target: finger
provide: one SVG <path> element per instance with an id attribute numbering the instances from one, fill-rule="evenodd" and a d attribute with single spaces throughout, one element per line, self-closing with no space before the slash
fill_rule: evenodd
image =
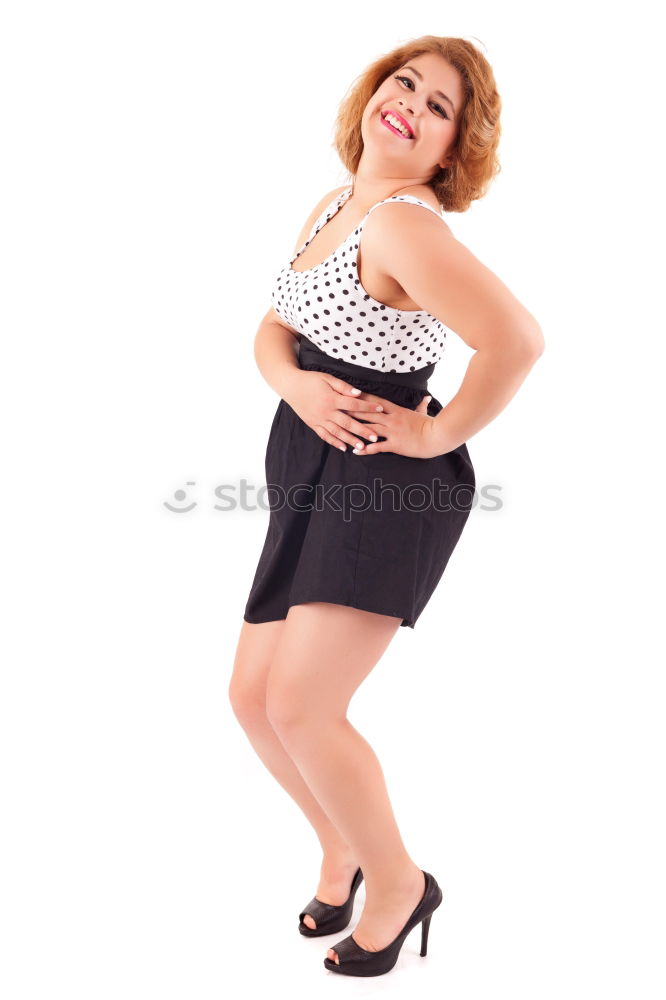
<path id="1" fill-rule="evenodd" d="M 354 419 L 359 420 L 381 421 L 388 415 L 387 411 L 383 411 L 381 414 L 374 410 L 362 409 L 364 408 L 348 407 L 346 400 L 344 406 L 339 406 L 339 411 Z"/>
<path id="2" fill-rule="evenodd" d="M 340 408 L 347 412 L 356 416 L 362 416 L 366 413 L 374 417 L 379 412 L 389 412 L 385 403 L 375 404 L 368 402 L 362 398 L 358 398 L 352 403 L 351 399 L 341 400 Z"/>
<path id="3" fill-rule="evenodd" d="M 345 401 L 345 406 L 349 401 L 350 407 L 364 406 L 376 413 L 377 407 L 386 410 L 386 399 L 368 392 L 362 391 L 356 398 L 356 402 L 352 403 L 351 399 Z"/>
<path id="4" fill-rule="evenodd" d="M 369 444 L 360 449 L 353 449 L 351 453 L 355 455 L 368 455 L 391 450 L 391 446 L 387 440 Z"/>
<path id="5" fill-rule="evenodd" d="M 362 421 L 355 419 L 350 415 L 344 420 L 338 421 L 338 426 L 353 435 L 359 435 L 363 438 L 375 441 L 378 435 L 383 435 L 387 433 L 386 429 L 388 425 L 388 421 L 382 419 L 375 414 L 373 419 L 366 419 Z M 333 428 L 333 433 L 337 433 L 337 428 Z"/>
<path id="6" fill-rule="evenodd" d="M 377 424 L 368 423 L 364 425 L 364 428 L 361 432 L 361 437 L 371 441 L 376 441 L 379 436 L 387 436 L 388 432 L 387 427 Z"/>
<path id="7" fill-rule="evenodd" d="M 365 442 L 356 436 L 353 426 L 348 428 L 337 423 L 333 420 L 329 420 L 326 424 L 326 429 L 328 433 L 353 447 L 363 447 Z M 364 438 L 370 438 L 370 433 L 366 432 L 361 432 Z M 376 441 L 376 434 L 374 436 Z M 362 427 L 365 425 L 359 425 Z"/>
<path id="8" fill-rule="evenodd" d="M 387 401 L 384 397 L 378 396 L 372 393 L 363 391 L 360 399 L 368 403 L 370 407 L 374 409 L 378 405 L 385 406 Z"/>
<path id="9" fill-rule="evenodd" d="M 389 422 L 388 418 L 383 415 L 377 414 L 367 414 L 356 418 L 356 414 L 352 414 L 347 417 L 348 422 L 342 423 L 346 428 L 354 433 L 358 433 L 365 437 L 368 437 L 367 430 L 375 430 L 376 433 L 378 428 L 388 426 Z"/>
<path id="10" fill-rule="evenodd" d="M 370 449 L 380 446 L 387 440 L 389 433 L 388 429 L 379 425 L 367 425 L 374 428 L 371 430 L 366 430 L 362 436 L 368 440 L 367 444 L 361 442 L 361 450 L 365 453 L 372 453 Z"/>
<path id="11" fill-rule="evenodd" d="M 332 388 L 341 393 L 347 395 L 358 396 L 361 394 L 361 390 L 353 386 L 334 376 L 329 376 L 327 375 L 325 379 Z"/>
<path id="12" fill-rule="evenodd" d="M 347 451 L 347 445 L 321 425 L 315 425 L 314 430 L 322 440 L 336 448 L 343 451 Z"/>

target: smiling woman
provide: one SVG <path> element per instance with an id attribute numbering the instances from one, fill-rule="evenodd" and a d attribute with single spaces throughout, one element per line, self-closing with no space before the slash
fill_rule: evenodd
<path id="1" fill-rule="evenodd" d="M 491 67 L 481 52 L 465 39 L 426 36 L 399 47 L 371 64 L 343 101 L 336 122 L 335 145 L 351 182 L 326 193 L 313 209 L 297 240 L 293 256 L 276 274 L 270 307 L 255 336 L 255 358 L 262 375 L 281 397 L 268 435 L 265 462 L 271 509 L 267 531 L 246 604 L 229 692 L 235 713 L 267 767 L 300 806 L 319 838 L 324 853 L 317 894 L 299 915 L 299 932 L 307 937 L 333 933 L 348 926 L 359 881 L 366 881 L 366 904 L 355 932 L 328 949 L 324 964 L 329 972 L 370 977 L 390 971 L 410 930 L 421 925 L 421 956 L 426 954 L 430 918 L 443 899 L 436 879 L 409 857 L 394 817 L 379 761 L 346 716 L 349 701 L 401 626 L 412 628 L 432 597 L 468 520 L 475 497 L 475 473 L 466 442 L 506 407 L 544 347 L 539 324 L 499 278 L 454 238 L 442 212 L 462 212 L 485 193 L 497 172 L 500 102 Z M 475 350 L 458 393 L 444 406 L 429 393 L 428 382 L 443 354 L 449 329 Z"/>
<path id="2" fill-rule="evenodd" d="M 334 143 L 341 160 L 352 176 L 357 173 L 366 142 L 362 127 L 373 98 L 386 94 L 385 109 L 401 112 L 400 104 L 417 102 L 419 107 L 430 110 L 430 117 L 441 123 L 432 127 L 428 117 L 419 115 L 419 124 L 436 136 L 433 152 L 436 161 L 442 142 L 449 142 L 451 157 L 441 164 L 432 163 L 433 171 L 422 179 L 432 190 L 444 211 L 462 212 L 468 209 L 473 200 L 481 198 L 501 169 L 497 154 L 501 133 L 500 119 L 501 101 L 491 67 L 481 52 L 465 39 L 426 36 L 396 49 L 372 63 L 357 81 L 340 107 L 336 122 Z M 411 129 L 416 123 L 409 115 L 403 122 Z"/>

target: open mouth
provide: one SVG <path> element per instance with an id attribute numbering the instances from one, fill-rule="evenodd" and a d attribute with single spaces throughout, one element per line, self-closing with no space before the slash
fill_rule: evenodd
<path id="1" fill-rule="evenodd" d="M 382 112 L 381 115 L 382 120 L 386 125 L 390 129 L 406 139 L 413 139 L 413 134 L 409 128 L 394 114 L 390 111 L 386 112 L 387 113 Z"/>

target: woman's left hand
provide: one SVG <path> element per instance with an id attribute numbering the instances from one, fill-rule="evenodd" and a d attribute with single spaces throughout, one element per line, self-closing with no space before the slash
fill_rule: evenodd
<path id="1" fill-rule="evenodd" d="M 363 392 L 359 397 L 378 409 L 376 420 L 365 424 L 368 430 L 368 436 L 371 432 L 387 439 L 363 445 L 360 449 L 354 448 L 352 455 L 368 455 L 383 452 L 391 452 L 408 457 L 421 458 L 431 458 L 442 454 L 442 446 L 435 431 L 435 418 L 428 416 L 427 409 L 431 396 L 425 396 L 414 410 L 401 406 L 369 393 Z"/>

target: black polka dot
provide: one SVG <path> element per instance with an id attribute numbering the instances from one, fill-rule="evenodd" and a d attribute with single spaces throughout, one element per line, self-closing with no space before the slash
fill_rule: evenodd
<path id="1" fill-rule="evenodd" d="M 387 372 L 397 372 L 407 367 L 416 372 L 422 364 L 429 367 L 444 355 L 447 330 L 440 320 L 422 310 L 400 310 L 377 301 L 364 289 L 358 276 L 357 258 L 363 226 L 371 213 L 382 201 L 372 207 L 354 231 L 319 264 L 298 272 L 292 266 L 304 252 L 317 234 L 336 214 L 353 190 L 349 187 L 318 218 L 304 244 L 277 276 L 271 297 L 273 308 L 283 321 L 306 336 L 325 353 L 340 354 L 327 337 L 330 327 L 319 323 L 323 315 L 342 314 L 341 321 L 334 319 L 333 324 L 345 338 L 351 337 L 350 329 L 360 339 L 353 341 L 353 348 L 363 347 L 362 352 L 346 355 L 351 362 Z M 426 202 L 408 195 L 390 197 L 384 201 L 409 201 L 434 211 Z M 342 287 L 345 276 L 352 281 L 351 286 Z M 331 309 L 320 306 L 327 298 Z M 341 341 L 343 337 L 335 333 L 333 341 Z M 342 343 L 342 350 L 349 351 L 349 345 Z M 371 352 L 377 360 L 366 360 Z M 411 358 L 415 363 L 406 364 L 405 358 Z"/>

